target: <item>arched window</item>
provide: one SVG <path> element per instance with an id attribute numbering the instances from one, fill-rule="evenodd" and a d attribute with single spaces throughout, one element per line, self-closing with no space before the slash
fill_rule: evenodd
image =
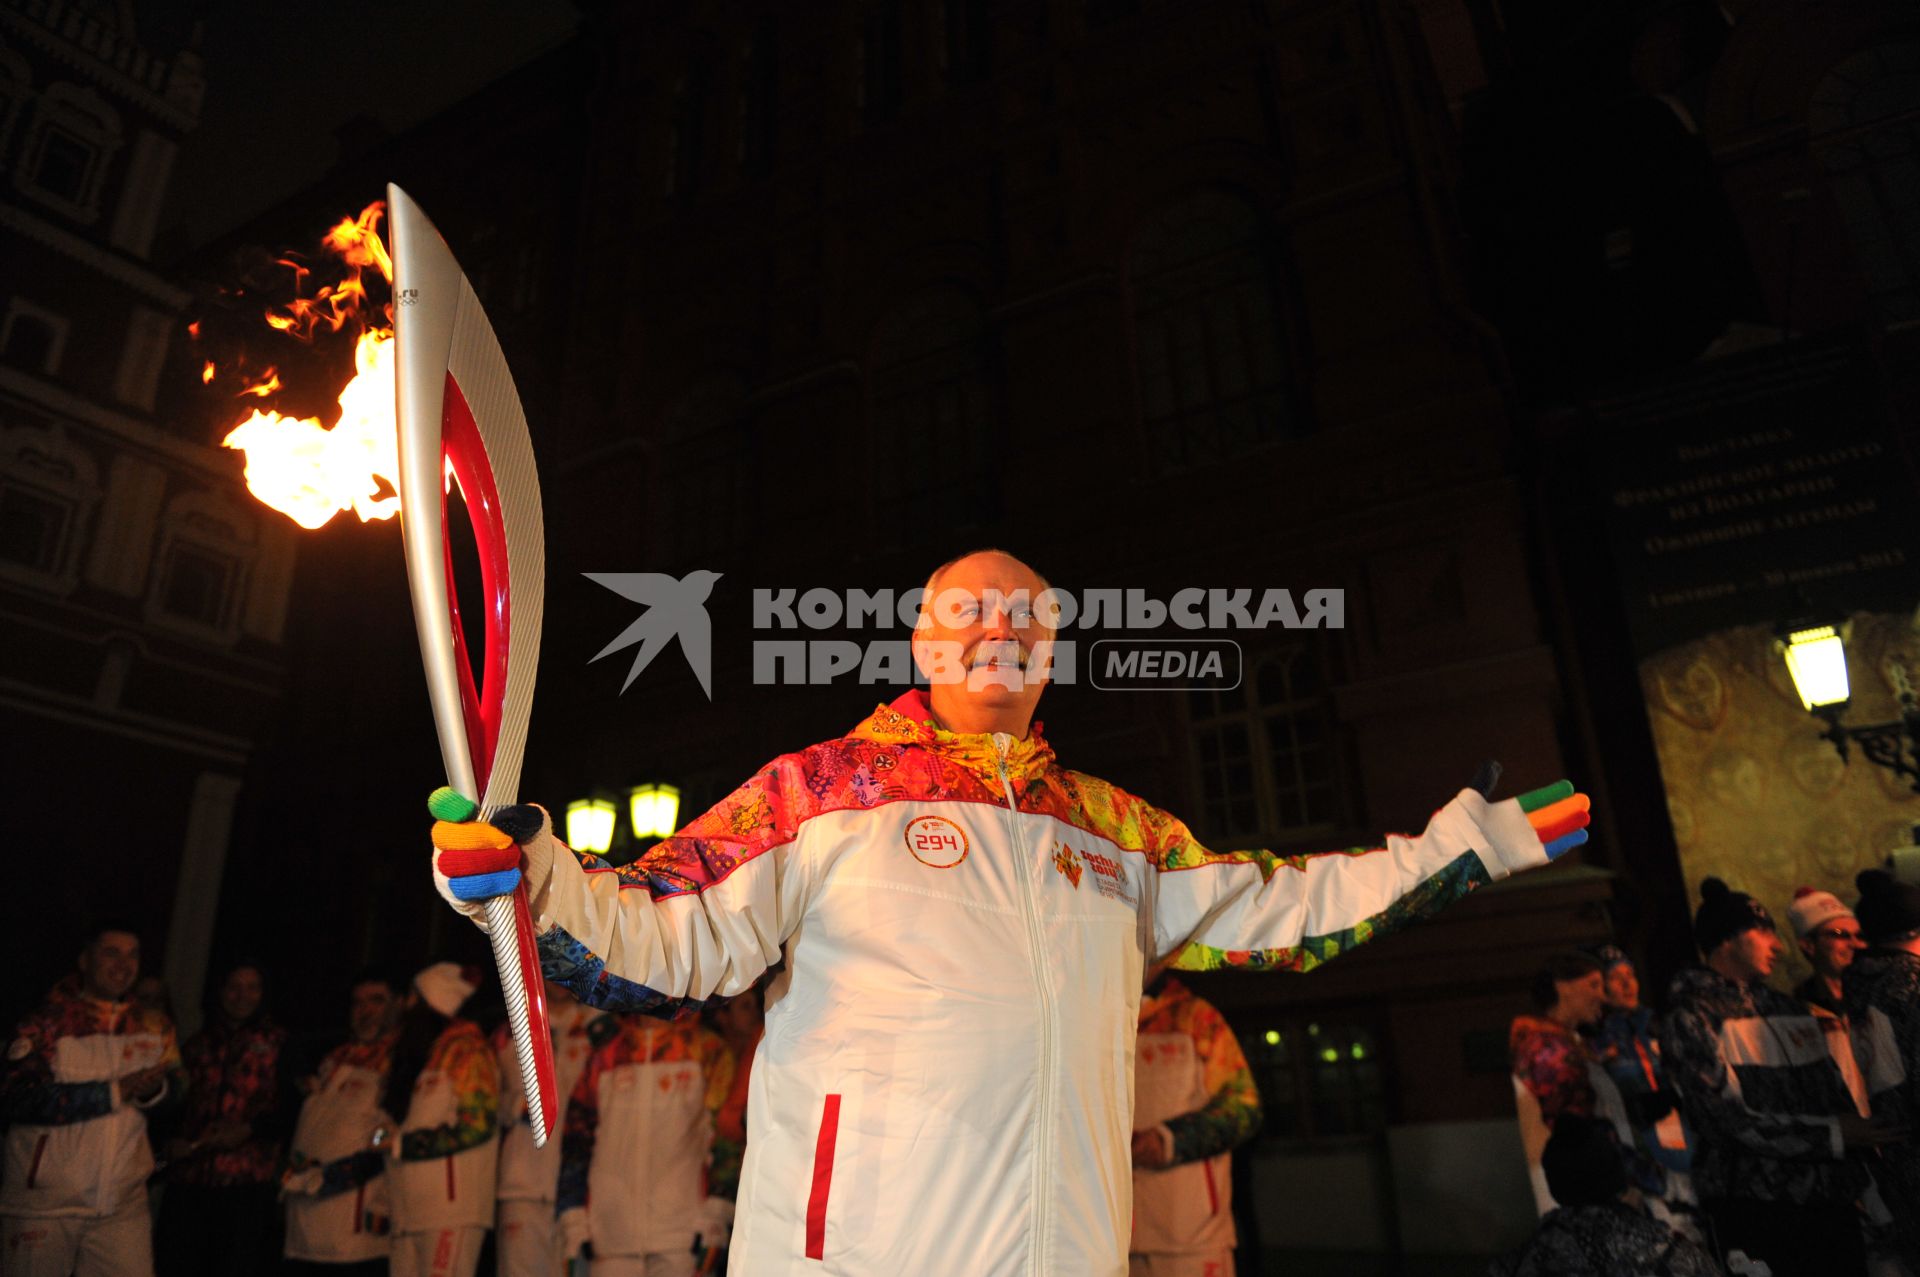
<path id="1" fill-rule="evenodd" d="M 1866 49 L 1836 66 L 1822 81 L 1809 103 L 1810 144 L 1829 175 L 1830 188 L 1847 227 L 1861 273 L 1880 319 L 1888 326 L 1920 323 L 1920 42 Z"/>
<path id="2" fill-rule="evenodd" d="M 1342 812 L 1331 697 L 1316 652 L 1304 645 L 1293 645 L 1253 657 L 1240 686 L 1230 690 L 1200 689 L 1189 692 L 1190 735 L 1202 806 L 1202 836 L 1229 845 L 1250 845 L 1328 830 L 1340 823 Z"/>
<path id="3" fill-rule="evenodd" d="M 229 644 L 237 638 L 241 608 L 255 554 L 256 524 L 229 501 L 210 493 L 181 493 L 170 501 L 162 520 L 160 543 L 146 609 L 147 619 Z"/>
<path id="4" fill-rule="evenodd" d="M 56 373 L 60 364 L 68 328 L 65 318 L 16 297 L 9 302 L 4 319 L 0 321 L 0 360 L 11 366 L 50 376 Z"/>
<path id="5" fill-rule="evenodd" d="M 64 593 L 78 582 L 80 551 L 86 523 L 101 496 L 95 463 L 82 449 L 57 430 L 23 427 L 0 432 L 0 574 L 24 583 Z"/>
<path id="6" fill-rule="evenodd" d="M 989 326 L 979 302 L 964 289 L 948 286 L 925 291 L 888 314 L 875 328 L 871 345 L 873 433 L 891 496 L 911 508 L 936 509 L 942 517 L 967 524 L 998 516 L 1001 503 L 990 452 L 994 438 Z"/>
<path id="7" fill-rule="evenodd" d="M 1150 466 L 1156 470 L 1185 468 L 1224 460 L 1306 431 L 1292 403 L 1285 339 L 1269 240 L 1261 217 L 1247 201 L 1223 190 L 1198 193 L 1148 218 L 1137 230 L 1128 252 L 1128 276 L 1133 315 L 1141 409 Z"/>
<path id="8" fill-rule="evenodd" d="M 91 222 L 97 218 L 102 181 L 112 155 L 122 143 L 119 117 L 93 89 L 54 83 L 43 93 L 38 114 L 20 158 L 17 183 L 28 193 L 79 221 Z"/>

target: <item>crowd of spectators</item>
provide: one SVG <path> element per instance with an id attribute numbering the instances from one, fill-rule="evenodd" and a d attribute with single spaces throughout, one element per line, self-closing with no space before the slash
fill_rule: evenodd
<path id="1" fill-rule="evenodd" d="M 1509 1045 L 1516 1084 L 1549 1133 L 1539 1157 L 1545 1211 L 1532 1243 L 1494 1265 L 1501 1274 L 1711 1273 L 1794 1276 L 1868 1272 L 1881 1277 L 1920 1275 L 1920 1152 L 1913 1125 L 1920 1066 L 1920 888 L 1877 868 L 1858 875 L 1856 904 L 1804 887 L 1787 905 L 1788 924 L 1813 973 L 1790 994 L 1768 982 L 1786 946 L 1766 905 L 1714 877 L 1704 881 L 1692 931 L 1701 961 L 1678 972 L 1667 987 L 1663 1016 L 1642 1005 L 1634 965 L 1617 947 L 1557 955 L 1543 967 L 1532 990 L 1536 1010 L 1513 1021 Z"/>

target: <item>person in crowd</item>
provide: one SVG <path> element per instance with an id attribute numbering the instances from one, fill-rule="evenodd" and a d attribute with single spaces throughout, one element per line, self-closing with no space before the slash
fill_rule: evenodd
<path id="1" fill-rule="evenodd" d="M 132 1000 L 150 1012 L 157 1013 L 171 1023 L 177 1023 L 177 1017 L 174 1012 L 171 995 L 164 979 L 159 973 L 143 972 L 135 984 L 131 994 Z"/>
<path id="2" fill-rule="evenodd" d="M 146 1130 L 147 1114 L 185 1089 L 181 1059 L 172 1022 L 130 1000 L 142 956 L 138 934 L 126 923 L 110 921 L 91 930 L 78 957 L 78 970 L 56 984 L 45 1003 L 16 1027 L 9 1043 L 0 1087 L 7 1122 L 4 1183 L 0 1183 L 0 1266 L 9 1277 L 147 1277 L 154 1272 L 146 1180 L 155 1165 Z"/>
<path id="3" fill-rule="evenodd" d="M 385 972 L 369 971 L 355 979 L 349 994 L 349 1038 L 322 1057 L 297 1118 L 281 1188 L 286 1204 L 286 1254 L 288 1272 L 313 1277 L 385 1277 L 389 1250 L 390 1214 L 384 1142 L 397 1122 L 382 1105 L 404 1005 L 405 983 Z"/>
<path id="4" fill-rule="evenodd" d="M 1262 1123 L 1262 1108 L 1250 1069 L 1229 1024 L 1211 1004 L 1193 994 L 1160 963 L 1152 970 L 1141 1005 L 1136 1043 L 1132 1154 L 1134 1166 L 1133 1229 L 1129 1258 L 1129 1277 L 1233 1277 L 1235 1237 L 1230 1199 L 1232 1150 L 1253 1138 Z"/>
<path id="5" fill-rule="evenodd" d="M 389 1159 L 387 1170 L 393 1221 L 390 1267 L 393 1277 L 472 1277 L 494 1216 L 500 1076 L 494 1053 L 481 1028 L 458 1014 L 480 984 L 478 970 L 440 961 L 416 974 L 392 1053 L 385 1106 L 400 1119 L 397 1135 L 385 1141 Z"/>
<path id="6" fill-rule="evenodd" d="M 615 1010 L 658 1011 L 742 992 L 784 956 L 780 995 L 769 1002 L 743 1180 L 737 1264 L 756 1274 L 828 1262 L 876 1273 L 936 1274 L 1122 1267 L 1130 1224 L 1129 1110 L 1124 1080 L 1146 967 L 1178 951 L 1182 967 L 1307 971 L 1510 874 L 1544 865 L 1586 839 L 1587 801 L 1564 782 L 1504 803 L 1488 802 L 1493 773 L 1442 805 L 1422 834 L 1315 856 L 1206 849 L 1177 818 L 1104 781 L 1062 766 L 1032 717 L 1045 686 L 1056 617 L 1047 583 L 1021 560 L 984 549 L 940 565 L 929 578 L 910 646 L 929 687 L 911 689 L 842 736 L 779 757 L 683 830 L 619 869 L 563 847 L 540 808 L 511 807 L 480 823 L 474 804 L 445 789 L 432 796 L 435 883 L 452 906 L 484 926 L 485 900 L 524 884 L 546 969 L 587 1003 Z"/>
<path id="7" fill-rule="evenodd" d="M 1641 1002 L 1638 975 L 1630 958 L 1615 945 L 1602 945 L 1593 954 L 1602 967 L 1606 1008 L 1591 1041 L 1591 1051 L 1620 1091 L 1634 1133 L 1638 1153 L 1665 1172 L 1669 1197 L 1684 1196 L 1677 1177 L 1686 1174 L 1691 1164 L 1690 1134 L 1679 1111 L 1677 1097 L 1665 1076 L 1657 1021 L 1651 1010 Z M 1648 1183 L 1638 1184 L 1646 1192 Z"/>
<path id="8" fill-rule="evenodd" d="M 1920 1273 L 1920 1149 L 1912 1137 L 1916 1116 L 1920 1116 L 1920 885 L 1898 881 L 1884 870 L 1868 870 L 1855 878 L 1860 897 L 1854 911 L 1868 948 L 1854 959 L 1843 975 L 1845 997 L 1859 1053 L 1868 1072 L 1874 1118 L 1907 1130 L 1909 1139 L 1882 1149 L 1869 1166 L 1891 1217 L 1888 1227 L 1875 1233 L 1878 1249 L 1897 1255 L 1911 1273 Z"/>
<path id="9" fill-rule="evenodd" d="M 252 1277 L 270 1267 L 275 1251 L 276 1196 L 284 1136 L 291 1123 L 294 1095 L 286 1057 L 287 1034 L 267 1012 L 265 974 L 258 963 L 249 960 L 232 963 L 218 983 L 206 1026 L 182 1047 L 189 1086 L 179 1126 L 167 1146 L 169 1182 L 159 1221 L 156 1249 L 160 1277 Z"/>
<path id="10" fill-rule="evenodd" d="M 764 1031 L 764 979 L 746 991 L 724 1001 L 713 1012 L 714 1025 L 735 1062 L 733 1083 L 715 1118 L 715 1132 L 710 1179 L 716 1196 L 735 1197 L 745 1153 L 752 1062 Z M 716 1274 L 727 1271 L 727 1258 L 724 1250 L 712 1265 Z"/>
<path id="11" fill-rule="evenodd" d="M 721 1038 L 691 1015 L 668 1021 L 642 1014 L 598 1018 L 590 1028 L 596 1044 L 573 1090 L 567 1112 L 558 1195 L 563 1254 L 570 1259 L 590 1243 L 593 1277 L 689 1277 L 708 1251 L 724 1250 L 732 1216 L 734 1184 L 713 1182 L 711 1158 L 715 1133 L 714 1118 L 732 1088 L 735 1063 Z"/>
<path id="12" fill-rule="evenodd" d="M 1605 986 L 1599 962 L 1586 954 L 1569 952 L 1552 957 L 1535 976 L 1530 995 L 1538 1013 L 1517 1015 L 1510 1028 L 1509 1045 L 1513 1071 L 1539 1103 L 1543 1121 L 1550 1129 L 1563 1112 L 1591 1118 L 1595 1111 L 1595 1092 L 1588 1068 L 1591 1057 L 1580 1031 L 1599 1023 L 1605 1008 Z"/>
<path id="13" fill-rule="evenodd" d="M 1495 1261 L 1490 1277 L 1717 1277 L 1721 1271 L 1706 1251 L 1645 1211 L 1638 1190 L 1631 1185 L 1605 1123 L 1568 1112 L 1556 1123 L 1540 1158 L 1549 1189 L 1558 1206 L 1540 1219 L 1532 1239 L 1519 1253 Z"/>
<path id="14" fill-rule="evenodd" d="M 1869 1180 L 1859 1159 L 1848 1154 L 1882 1147 L 1902 1137 L 1897 1128 L 1859 1116 L 1818 1024 L 1803 1003 L 1765 983 L 1784 948 L 1768 911 L 1757 901 L 1714 877 L 1704 880 L 1693 930 L 1704 964 L 1677 972 L 1668 995 L 1665 1061 L 1697 1140 L 1692 1173 L 1722 1261 L 1734 1251 L 1769 1265 L 1775 1277 L 1860 1272 L 1866 1263 L 1857 1202 Z"/>
<path id="15" fill-rule="evenodd" d="M 1831 1055 L 1845 1080 L 1857 1112 L 1865 1115 L 1871 1111 L 1868 1087 L 1853 1050 L 1843 988 L 1843 976 L 1865 944 L 1855 913 L 1831 893 L 1801 886 L 1788 906 L 1788 919 L 1799 947 L 1812 966 L 1812 973 L 1793 992 L 1805 1003 L 1822 1029 Z"/>
<path id="16" fill-rule="evenodd" d="M 588 1025 L 600 1014 L 576 1001 L 562 986 L 548 982 L 546 998 L 561 1112 L 547 1115 L 553 1135 L 539 1149 L 534 1146 L 526 1096 L 509 1027 L 504 1023 L 494 1032 L 493 1043 L 502 1082 L 498 1122 L 502 1133 L 497 1184 L 496 1260 L 498 1277 L 552 1277 L 560 1244 L 555 1225 L 557 1189 L 566 1106 L 593 1046 Z"/>

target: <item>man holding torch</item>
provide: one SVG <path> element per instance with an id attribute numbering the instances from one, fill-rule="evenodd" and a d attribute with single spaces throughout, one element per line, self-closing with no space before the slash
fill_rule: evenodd
<path id="1" fill-rule="evenodd" d="M 1587 801 L 1564 782 L 1508 802 L 1488 802 L 1493 776 L 1453 797 L 1417 837 L 1391 835 L 1373 847 L 1294 857 L 1205 849 L 1179 820 L 1111 784 L 1061 766 L 1033 720 L 1052 638 L 1044 579 L 1012 555 L 984 550 L 943 565 L 931 577 L 912 649 L 931 685 L 878 708 L 847 736 L 777 758 L 721 803 L 632 864 L 618 869 L 560 845 L 540 808 L 509 808 L 478 824 L 471 804 L 444 790 L 434 797 L 437 884 L 456 908 L 485 926 L 484 900 L 524 885 L 546 973 L 590 1006 L 658 1013 L 742 992 L 779 960 L 751 1086 L 749 1135 L 732 1250 L 736 1272 L 756 1274 L 1125 1274 L 1128 1263 L 1133 1045 L 1144 969 L 1169 956 L 1177 967 L 1306 971 L 1511 873 L 1541 865 L 1585 839 Z"/>

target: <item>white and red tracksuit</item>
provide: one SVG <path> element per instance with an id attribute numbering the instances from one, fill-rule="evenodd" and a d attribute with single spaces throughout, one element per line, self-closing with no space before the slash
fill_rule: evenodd
<path id="1" fill-rule="evenodd" d="M 1391 836 L 1379 847 L 1296 857 L 1206 850 L 1178 820 L 1104 781 L 1060 767 L 1037 727 L 1026 739 L 940 730 L 919 690 L 877 710 L 849 736 L 778 758 L 720 804 L 625 868 L 563 854 L 527 870 L 546 971 L 589 1004 L 644 1011 L 742 991 L 782 956 L 750 1085 L 749 1135 L 731 1259 L 739 1273 L 768 1275 L 1124 1274 L 1127 1264 L 1135 1023 L 1145 962 L 1180 950 L 1179 966 L 1305 970 L 1547 856 L 1518 802 L 1491 803 L 1464 790 L 1416 837 Z"/>
<path id="2" fill-rule="evenodd" d="M 500 1077 L 492 1047 L 476 1025 L 456 1019 L 439 1035 L 414 1086 L 388 1173 L 393 1215 L 393 1240 L 390 1262 L 392 1277 L 471 1277 L 494 1212 L 498 1141 L 496 1137 Z"/>
<path id="3" fill-rule="evenodd" d="M 393 1039 L 391 1034 L 370 1042 L 349 1042 L 331 1050 L 316 1069 L 315 1086 L 301 1106 L 289 1150 L 290 1176 L 310 1171 L 337 1172 L 334 1182 L 286 1193 L 286 1257 L 309 1262 L 347 1264 L 379 1259 L 389 1255 L 390 1205 L 384 1157 L 366 1157 L 377 1131 L 396 1125 L 381 1104 Z"/>
<path id="4" fill-rule="evenodd" d="M 1171 1159 L 1167 1167 L 1135 1167 L 1130 1277 L 1233 1277 L 1235 1234 L 1231 1206 L 1231 1149 L 1253 1137 L 1262 1121 L 1259 1096 L 1246 1061 L 1231 1028 L 1215 1008 L 1169 976 L 1141 1002 L 1135 1051 L 1134 1132 L 1153 1132 Z"/>
<path id="5" fill-rule="evenodd" d="M 555 1206 L 567 1102 L 593 1048 L 587 1026 L 601 1014 L 567 997 L 548 1001 L 560 1112 L 548 1115 L 551 1134 L 544 1146 L 535 1148 L 516 1054 L 508 1027 L 504 1024 L 494 1033 L 493 1044 L 502 1081 L 499 1120 L 501 1135 L 498 1162 L 496 1248 L 498 1277 L 550 1277 L 555 1270 L 559 1241 L 555 1228 Z"/>
<path id="6" fill-rule="evenodd" d="M 154 1167 L 144 1110 L 179 1092 L 185 1081 L 173 1026 L 165 1016 L 129 1001 L 109 1002 L 86 996 L 72 976 L 57 985 L 44 1005 L 17 1027 L 7 1049 L 3 1086 L 7 1122 L 4 1181 L 0 1186 L 0 1270 L 12 1277 L 65 1277 L 69 1274 L 138 1277 L 152 1272 L 151 1235 L 146 1182 Z M 123 1096 L 118 1079 L 161 1063 L 170 1067 L 166 1089 L 141 1105 Z"/>
<path id="7" fill-rule="evenodd" d="M 708 1169 L 715 1135 L 715 1116 L 732 1089 L 734 1060 L 721 1038 L 691 1017 L 670 1022 L 647 1016 L 620 1016 L 595 1025 L 598 1042 L 574 1088 L 569 1106 L 558 1205 L 563 1212 L 585 1207 L 596 1277 L 691 1273 L 694 1241 L 714 1244 L 731 1206 L 709 1199 Z"/>

